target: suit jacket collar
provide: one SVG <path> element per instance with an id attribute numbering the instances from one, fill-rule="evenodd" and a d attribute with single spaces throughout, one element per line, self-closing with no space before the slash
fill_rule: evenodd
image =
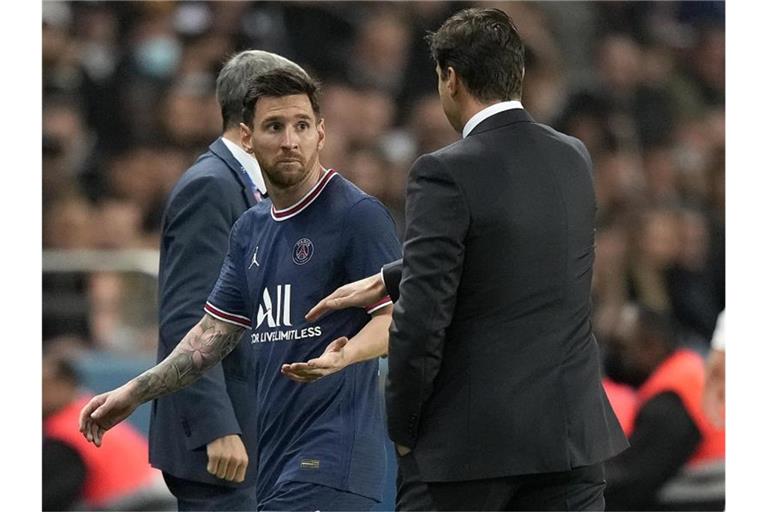
<path id="1" fill-rule="evenodd" d="M 254 206 L 256 204 L 256 200 L 252 191 L 248 183 L 246 183 L 242 175 L 241 164 L 232 154 L 226 146 L 220 137 L 209 146 L 209 150 L 215 155 L 225 162 L 235 177 L 242 187 L 243 192 L 249 208 Z"/>
<path id="2" fill-rule="evenodd" d="M 500 128 L 507 125 L 522 122 L 536 122 L 525 109 L 512 109 L 510 110 L 506 110 L 493 115 L 484 120 L 471 131 L 467 136 L 468 137 L 481 133 Z"/>

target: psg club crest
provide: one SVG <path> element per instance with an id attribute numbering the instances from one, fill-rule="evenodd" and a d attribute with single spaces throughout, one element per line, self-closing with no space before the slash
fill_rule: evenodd
<path id="1" fill-rule="evenodd" d="M 308 262 L 311 258 L 314 252 L 314 248 L 313 244 L 311 240 L 307 238 L 303 238 L 297 241 L 293 249 L 293 259 L 294 263 L 298 265 L 302 265 Z"/>

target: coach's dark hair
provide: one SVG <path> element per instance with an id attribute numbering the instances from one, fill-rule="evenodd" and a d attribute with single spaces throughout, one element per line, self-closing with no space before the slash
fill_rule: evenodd
<path id="1" fill-rule="evenodd" d="M 428 33 L 426 39 L 429 45 L 432 57 L 439 66 L 444 79 L 448 66 L 453 67 L 471 94 L 477 99 L 483 102 L 518 99 L 522 97 L 522 85 L 524 70 L 524 45 L 511 18 L 501 10 L 493 8 L 471 8 L 460 11 L 449 18 L 436 32 Z"/>
<path id="2" fill-rule="evenodd" d="M 279 68 L 290 67 L 304 74 L 303 69 L 293 62 L 276 54 L 259 50 L 247 50 L 230 57 L 219 73 L 216 83 L 216 94 L 221 110 L 223 121 L 223 130 L 238 126 L 242 119 L 242 112 L 243 100 L 247 91 L 250 80 L 260 75 Z"/>
<path id="3" fill-rule="evenodd" d="M 318 98 L 319 84 L 307 74 L 298 72 L 295 69 L 284 67 L 260 75 L 250 80 L 246 94 L 242 102 L 242 117 L 245 124 L 252 128 L 256 102 L 263 97 L 280 97 L 307 94 L 314 112 L 319 117 L 320 111 Z"/>

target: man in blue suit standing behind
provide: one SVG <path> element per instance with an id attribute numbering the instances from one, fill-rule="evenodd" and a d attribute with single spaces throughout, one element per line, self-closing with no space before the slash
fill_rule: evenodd
<path id="1" fill-rule="evenodd" d="M 241 214 L 261 200 L 266 190 L 257 161 L 241 147 L 239 124 L 242 120 L 242 102 L 251 78 L 280 67 L 291 66 L 304 73 L 299 66 L 287 59 L 268 52 L 252 50 L 235 54 L 223 67 L 217 79 L 216 92 L 223 119 L 223 133 L 180 179 L 170 194 L 163 217 L 159 277 L 159 339 L 157 361 L 162 361 L 201 317 L 206 299 L 218 277 L 218 273 L 227 251 L 230 229 Z M 150 463 L 162 471 L 169 488 L 178 500 L 179 510 L 255 510 L 254 471 L 248 471 L 248 462 L 256 460 L 255 445 L 255 416 L 251 411 L 255 389 L 255 374 L 250 344 L 242 341 L 231 354 L 186 389 L 153 401 L 149 437 Z"/>

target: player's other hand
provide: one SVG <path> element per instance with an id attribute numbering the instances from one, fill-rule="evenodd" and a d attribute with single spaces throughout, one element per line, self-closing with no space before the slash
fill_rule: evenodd
<path id="1" fill-rule="evenodd" d="M 126 418 L 140 405 L 131 392 L 130 386 L 127 384 L 112 391 L 95 396 L 83 408 L 80 413 L 79 422 L 80 431 L 88 441 L 100 447 L 105 432 Z"/>
<path id="2" fill-rule="evenodd" d="M 316 320 L 330 311 L 356 307 L 364 308 L 374 304 L 386 296 L 386 287 L 379 273 L 366 278 L 347 284 L 339 288 L 316 304 L 305 316 L 306 320 L 311 322 Z"/>
<path id="3" fill-rule="evenodd" d="M 246 449 L 239 435 L 231 434 L 219 438 L 207 444 L 207 453 L 208 459 L 207 472 L 221 479 L 239 483 L 244 481 L 247 467 L 249 461 Z"/>
<path id="4" fill-rule="evenodd" d="M 317 358 L 304 362 L 300 362 L 282 365 L 281 369 L 281 373 L 290 379 L 302 383 L 309 383 L 336 372 L 347 366 L 346 359 L 344 356 L 344 349 L 349 339 L 345 337 L 340 337 L 329 344 L 322 355 Z"/>

